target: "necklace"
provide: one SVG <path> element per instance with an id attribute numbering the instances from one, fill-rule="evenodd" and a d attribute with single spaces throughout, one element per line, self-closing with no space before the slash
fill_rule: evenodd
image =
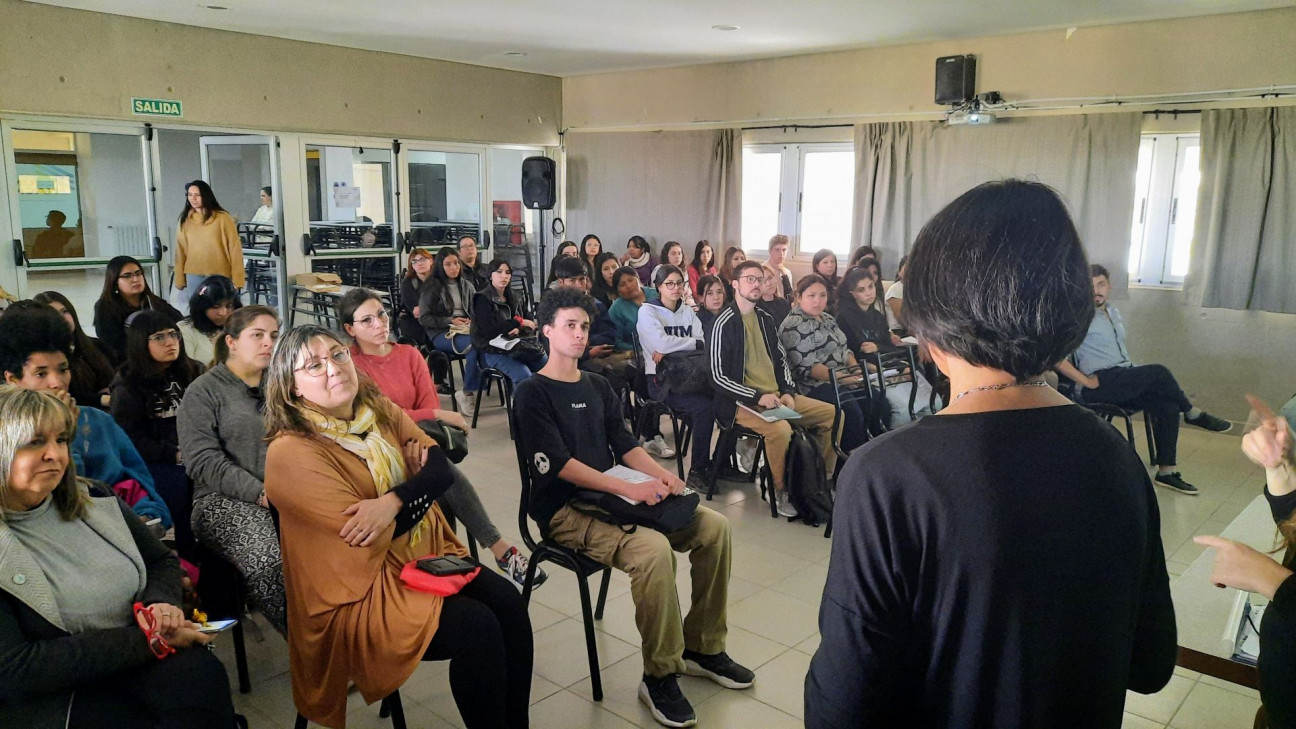
<path id="1" fill-rule="evenodd" d="M 1013 387 L 1044 387 L 1049 386 L 1047 382 L 1041 380 L 1021 383 L 1013 382 L 982 386 L 971 388 L 960 393 L 951 400 L 951 405 L 965 396 L 972 393 L 982 391 L 993 391 L 1002 390 Z"/>

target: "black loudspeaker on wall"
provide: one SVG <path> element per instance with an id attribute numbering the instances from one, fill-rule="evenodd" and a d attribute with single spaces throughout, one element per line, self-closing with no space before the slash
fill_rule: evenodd
<path id="1" fill-rule="evenodd" d="M 975 57 L 971 55 L 960 55 L 937 58 L 936 66 L 935 103 L 943 105 L 961 104 L 971 100 L 975 95 L 975 76 L 976 64 Z"/>
<path id="2" fill-rule="evenodd" d="M 555 164 L 552 159 L 541 156 L 527 157 L 523 162 L 521 186 L 524 206 L 529 209 L 550 210 L 556 205 L 556 187 Z"/>

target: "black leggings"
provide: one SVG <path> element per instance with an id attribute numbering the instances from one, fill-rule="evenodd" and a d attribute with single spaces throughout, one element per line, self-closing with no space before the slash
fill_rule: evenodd
<path id="1" fill-rule="evenodd" d="M 454 699 L 467 729 L 524 728 L 528 726 L 529 698 L 533 664 L 533 636 L 526 604 L 513 584 L 495 572 L 484 569 L 461 592 L 444 600 L 439 625 L 423 660 L 450 660 L 449 678 Z"/>
<path id="2" fill-rule="evenodd" d="M 68 720 L 68 729 L 95 729 L 103 727 L 135 727 L 157 729 L 229 729 L 234 726 L 234 713 L 227 675 L 222 665 L 213 653 L 201 647 L 182 650 L 160 661 L 155 661 L 76 690 Z"/>

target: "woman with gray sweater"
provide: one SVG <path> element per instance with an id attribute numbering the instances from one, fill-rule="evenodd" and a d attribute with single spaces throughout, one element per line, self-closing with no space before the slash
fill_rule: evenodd
<path id="1" fill-rule="evenodd" d="M 261 414 L 264 401 L 261 382 L 280 329 L 275 310 L 264 306 L 247 306 L 231 315 L 216 345 L 216 366 L 191 383 L 177 413 L 177 431 L 185 468 L 194 485 L 192 524 L 196 538 L 238 569 L 246 581 L 248 593 L 261 612 L 280 633 L 286 633 L 286 606 L 280 549 L 263 487 L 266 440 Z"/>

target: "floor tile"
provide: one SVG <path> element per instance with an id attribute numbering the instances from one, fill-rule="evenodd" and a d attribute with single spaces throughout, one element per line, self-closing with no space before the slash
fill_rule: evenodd
<path id="1" fill-rule="evenodd" d="M 561 690 L 531 707 L 531 725 L 538 728 L 543 727 L 579 727 L 583 729 L 633 729 L 636 725 L 618 716 L 614 713 L 570 691 Z"/>
<path id="2" fill-rule="evenodd" d="M 1260 701 L 1207 683 L 1197 683 L 1168 724 L 1173 729 L 1249 729 L 1253 726 L 1255 713 L 1260 708 Z"/>
<path id="3" fill-rule="evenodd" d="M 731 606 L 728 615 L 729 623 L 789 647 L 795 646 L 816 633 L 818 629 L 817 609 L 805 602 L 772 590 L 764 590 Z"/>
<path id="4" fill-rule="evenodd" d="M 1164 729 L 1164 725 L 1126 712 L 1123 721 L 1121 729 Z"/>
<path id="5" fill-rule="evenodd" d="M 1195 681 L 1177 675 L 1171 677 L 1170 681 L 1164 689 L 1156 694 L 1146 695 L 1133 692 L 1127 692 L 1125 711 L 1159 723 L 1168 723 L 1195 685 Z"/>
<path id="6" fill-rule="evenodd" d="M 559 686 L 568 687 L 589 675 L 589 665 L 587 656 L 584 629 L 579 619 L 567 619 L 535 633 L 535 672 Z M 599 666 L 606 667 L 637 651 L 638 647 L 600 631 L 595 630 Z"/>
<path id="7" fill-rule="evenodd" d="M 746 691 L 736 691 L 724 690 L 694 707 L 698 717 L 698 726 L 711 727 L 765 729 L 801 729 L 805 726 L 801 720 L 755 699 Z"/>
<path id="8" fill-rule="evenodd" d="M 755 685 L 750 690 L 754 698 L 799 719 L 804 719 L 804 691 L 805 679 L 810 663 L 810 657 L 800 651 L 788 650 L 759 668 Z"/>

